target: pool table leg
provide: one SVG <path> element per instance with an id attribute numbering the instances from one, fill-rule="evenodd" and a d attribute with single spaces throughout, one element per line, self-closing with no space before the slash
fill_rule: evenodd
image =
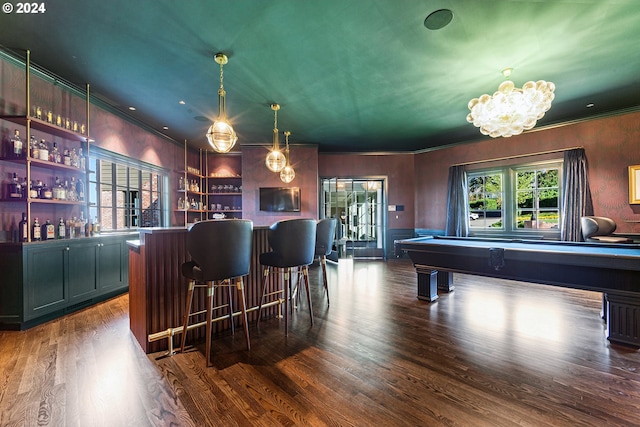
<path id="1" fill-rule="evenodd" d="M 625 345 L 640 348 L 640 299 L 626 295 L 619 295 L 606 293 L 607 311 L 608 340 L 613 343 Z"/>
<path id="2" fill-rule="evenodd" d="M 424 266 L 416 265 L 417 279 L 417 292 L 418 290 L 417 299 L 433 302 L 438 298 L 437 292 L 438 284 L 438 271 Z"/>

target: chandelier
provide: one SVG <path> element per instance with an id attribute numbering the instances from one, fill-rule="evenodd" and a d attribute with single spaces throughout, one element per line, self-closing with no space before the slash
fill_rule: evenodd
<path id="1" fill-rule="evenodd" d="M 279 138 L 277 126 L 277 112 L 280 108 L 279 104 L 271 104 L 271 108 L 274 112 L 273 144 L 271 149 L 266 158 L 265 163 L 268 169 L 275 173 L 282 171 L 286 164 L 286 159 L 279 146 Z"/>
<path id="2" fill-rule="evenodd" d="M 220 87 L 218 91 L 218 116 L 215 122 L 209 128 L 206 135 L 209 143 L 216 152 L 223 153 L 229 152 L 233 147 L 237 140 L 237 134 L 227 120 L 226 113 L 226 104 L 225 97 L 226 93 L 223 86 L 223 65 L 228 63 L 228 56 L 222 53 L 217 53 L 214 57 L 215 61 L 220 65 Z"/>
<path id="3" fill-rule="evenodd" d="M 293 168 L 290 164 L 289 140 L 289 137 L 292 132 L 286 131 L 284 132 L 286 144 L 285 153 L 285 159 L 286 165 L 280 172 L 280 179 L 285 183 L 289 183 L 293 181 L 295 177 L 295 172 Z"/>
<path id="4" fill-rule="evenodd" d="M 468 102 L 468 107 L 471 111 L 467 116 L 467 121 L 480 129 L 481 133 L 493 137 L 508 137 L 521 134 L 525 130 L 531 130 L 549 109 L 554 98 L 555 84 L 541 80 L 536 82 L 530 81 L 526 82 L 521 89 L 515 87 L 513 82 L 509 80 L 512 70 L 511 68 L 505 68 L 502 73 L 507 80 L 501 83 L 498 89 L 492 96 L 485 94 Z"/>

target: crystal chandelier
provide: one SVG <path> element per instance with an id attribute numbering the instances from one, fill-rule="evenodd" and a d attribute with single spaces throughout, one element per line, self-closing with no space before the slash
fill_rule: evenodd
<path id="1" fill-rule="evenodd" d="M 498 89 L 492 96 L 485 94 L 470 101 L 468 105 L 470 112 L 467 117 L 467 121 L 480 129 L 481 133 L 493 137 L 508 137 L 521 134 L 525 130 L 531 130 L 549 109 L 554 98 L 555 84 L 541 80 L 536 82 L 530 81 L 524 84 L 522 89 L 515 87 L 513 82 L 509 80 L 512 69 L 508 68 L 502 71 L 506 80 L 501 83 Z"/>
<path id="2" fill-rule="evenodd" d="M 291 132 L 288 131 L 284 132 L 286 144 L 285 153 L 285 159 L 286 165 L 280 172 L 280 179 L 285 183 L 289 183 L 293 181 L 295 177 L 295 172 L 293 168 L 290 164 L 289 138 Z"/>
<path id="3" fill-rule="evenodd" d="M 266 158 L 265 163 L 268 169 L 275 173 L 282 171 L 286 164 L 286 159 L 279 146 L 279 138 L 277 126 L 277 112 L 280 108 L 279 104 L 271 104 L 271 108 L 274 112 L 273 144 L 271 149 Z"/>
<path id="4" fill-rule="evenodd" d="M 216 152 L 223 153 L 229 152 L 233 147 L 237 140 L 237 134 L 227 120 L 226 113 L 226 106 L 225 97 L 226 93 L 223 86 L 223 65 L 228 63 L 228 56 L 222 53 L 217 53 L 214 57 L 215 61 L 220 65 L 220 87 L 218 91 L 218 118 L 209 128 L 206 135 L 209 143 Z"/>

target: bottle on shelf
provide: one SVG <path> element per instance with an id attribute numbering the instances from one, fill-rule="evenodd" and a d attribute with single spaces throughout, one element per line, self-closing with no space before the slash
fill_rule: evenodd
<path id="1" fill-rule="evenodd" d="M 67 199 L 66 194 L 66 190 L 61 181 L 59 177 L 55 177 L 55 183 L 53 187 L 53 199 L 56 200 L 65 200 Z"/>
<path id="2" fill-rule="evenodd" d="M 14 134 L 10 141 L 11 153 L 11 158 L 24 158 L 24 152 L 23 150 L 24 146 L 19 134 L 19 130 L 15 129 Z"/>
<path id="3" fill-rule="evenodd" d="M 42 225 L 41 236 L 42 240 L 50 240 L 55 239 L 55 227 L 48 218 L 45 223 L 45 224 Z"/>
<path id="4" fill-rule="evenodd" d="M 34 184 L 32 179 L 29 185 L 29 199 L 35 199 L 39 198 L 40 190 L 37 186 L 37 184 Z"/>
<path id="5" fill-rule="evenodd" d="M 49 155 L 49 148 L 47 143 L 45 139 L 41 139 L 39 146 L 39 159 L 47 161 L 50 160 Z"/>
<path id="6" fill-rule="evenodd" d="M 84 222 L 84 233 L 85 237 L 89 237 L 93 235 L 93 225 L 90 219 Z"/>
<path id="7" fill-rule="evenodd" d="M 184 191 L 185 189 L 185 181 L 183 176 L 180 176 L 179 181 L 179 191 Z"/>
<path id="8" fill-rule="evenodd" d="M 16 173 L 14 171 L 12 179 L 10 182 L 9 181 L 7 194 L 9 199 L 19 199 L 23 197 L 23 191 L 21 183 L 20 183 Z"/>
<path id="9" fill-rule="evenodd" d="M 81 178 L 77 180 L 76 185 L 77 200 L 80 201 L 84 201 L 85 199 L 85 187 L 84 180 Z"/>
<path id="10" fill-rule="evenodd" d="M 59 222 L 57 228 L 57 238 L 60 239 L 64 239 L 66 236 L 66 226 L 64 221 L 62 217 L 60 217 Z"/>
<path id="11" fill-rule="evenodd" d="M 40 194 L 40 198 L 45 199 L 51 200 L 53 197 L 53 191 L 51 188 L 47 187 L 46 183 L 43 183 L 41 189 Z"/>
<path id="12" fill-rule="evenodd" d="M 101 225 L 99 221 L 97 215 L 93 224 L 93 229 L 94 235 L 99 235 L 101 231 Z"/>
<path id="13" fill-rule="evenodd" d="M 69 238 L 71 239 L 75 238 L 75 217 L 70 218 L 72 219 L 67 219 L 67 227 L 69 232 L 68 233 Z"/>
<path id="14" fill-rule="evenodd" d="M 19 224 L 19 231 L 18 229 L 19 235 L 19 241 L 24 242 L 28 241 L 28 228 L 29 226 L 26 213 L 22 213 L 22 219 Z"/>
<path id="15" fill-rule="evenodd" d="M 71 177 L 71 181 L 69 184 L 67 180 L 65 180 L 65 184 L 64 184 L 66 191 L 66 200 L 71 201 L 78 201 L 76 189 L 77 187 L 75 177 Z"/>
<path id="16" fill-rule="evenodd" d="M 63 164 L 67 166 L 71 166 L 71 158 L 70 153 L 68 149 L 65 149 L 62 156 Z"/>
<path id="17" fill-rule="evenodd" d="M 41 230 L 39 222 L 37 216 L 34 220 L 32 228 L 32 240 L 35 241 L 40 241 L 41 239 Z"/>
<path id="18" fill-rule="evenodd" d="M 83 150 L 81 146 L 78 151 L 78 168 L 82 169 L 80 170 L 85 170 L 86 168 L 86 159 L 84 155 L 83 154 Z"/>
<path id="19" fill-rule="evenodd" d="M 30 143 L 30 154 L 31 158 L 39 158 L 39 143 L 36 137 L 32 135 L 31 134 Z"/>
<path id="20" fill-rule="evenodd" d="M 60 152 L 58 148 L 57 142 L 53 142 L 53 147 L 49 156 L 50 161 L 58 164 L 61 163 L 61 157 Z"/>
<path id="21" fill-rule="evenodd" d="M 79 166 L 79 160 L 77 152 L 75 148 L 73 148 L 70 153 L 70 166 L 78 168 Z"/>

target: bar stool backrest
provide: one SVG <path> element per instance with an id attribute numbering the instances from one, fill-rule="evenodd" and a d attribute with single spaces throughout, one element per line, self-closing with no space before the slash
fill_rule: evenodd
<path id="1" fill-rule="evenodd" d="M 315 251 L 315 245 L 317 222 L 313 219 L 291 219 L 279 221 L 270 226 L 268 234 L 268 240 L 276 259 L 276 267 L 291 267 L 309 265 L 313 262 Z"/>
<path id="2" fill-rule="evenodd" d="M 325 218 L 317 222 L 316 242 L 315 249 L 315 257 L 331 255 L 333 240 L 334 242 L 336 224 L 337 220 L 334 218 Z"/>
<path id="3" fill-rule="evenodd" d="M 202 272 L 202 278 L 206 281 L 213 281 L 239 277 L 247 275 L 250 267 L 253 224 L 251 220 L 233 219 L 224 219 L 220 220 L 208 220 L 195 223 L 188 232 L 187 239 L 187 250 Z"/>

